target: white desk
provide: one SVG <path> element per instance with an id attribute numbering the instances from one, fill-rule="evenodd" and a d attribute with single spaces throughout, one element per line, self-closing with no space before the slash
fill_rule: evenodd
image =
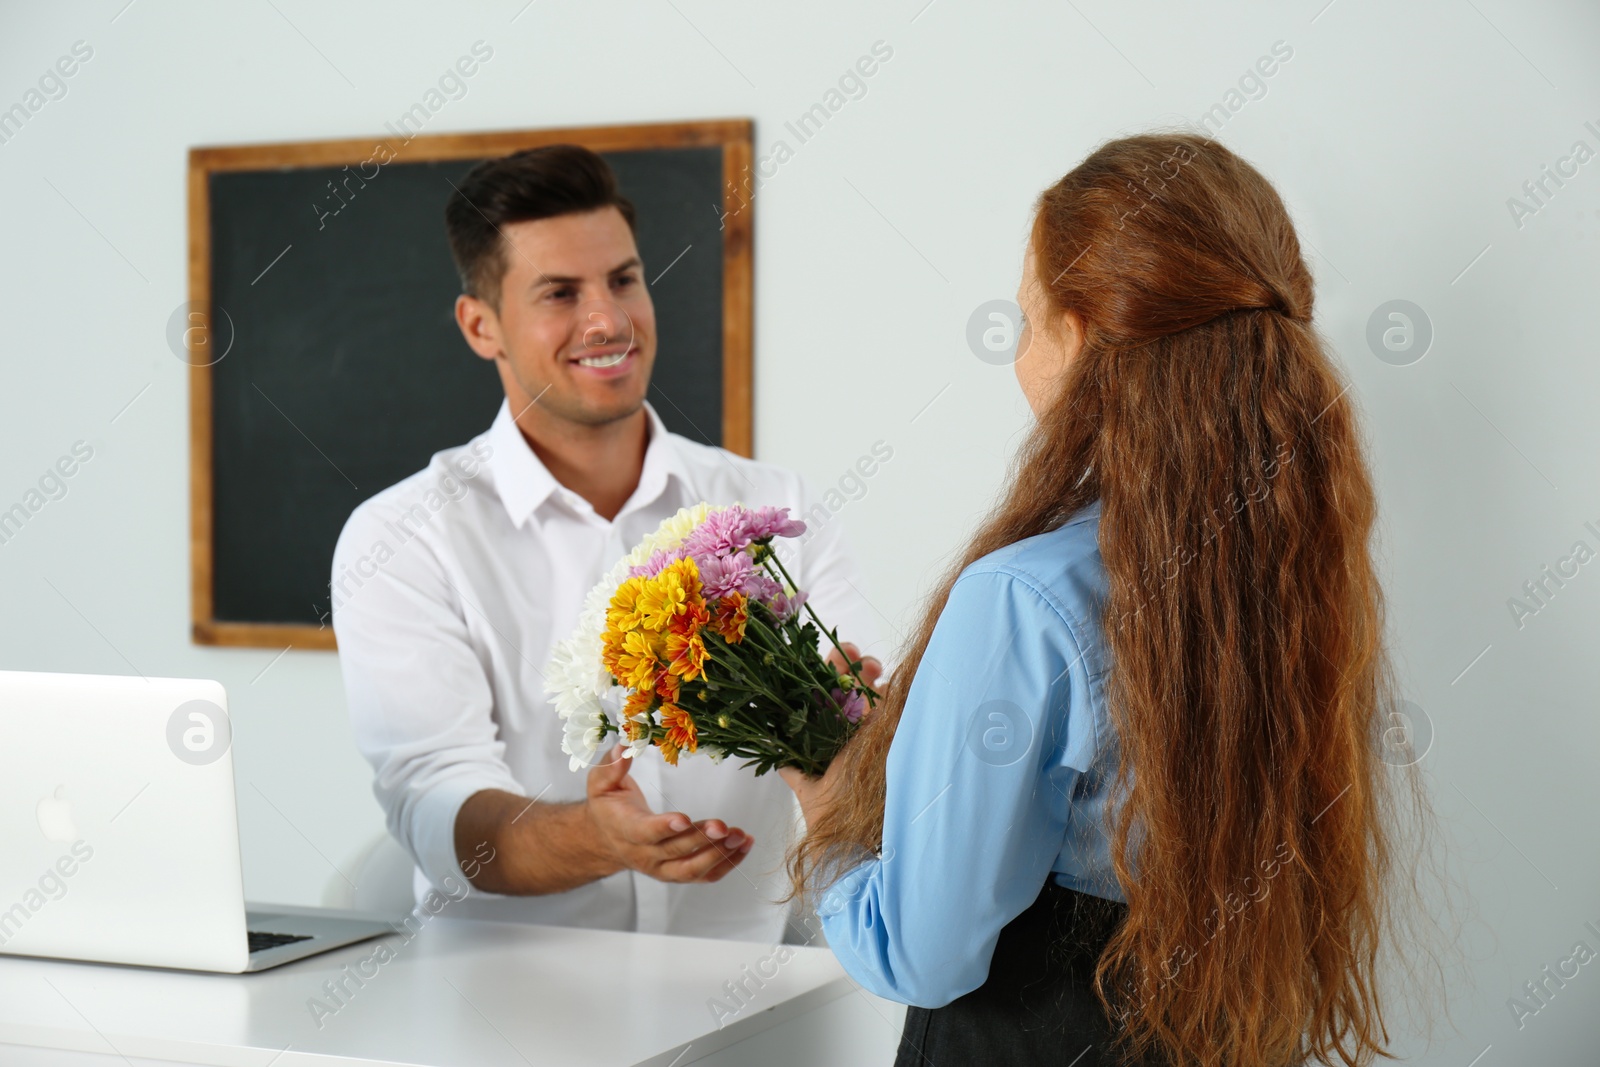
<path id="1" fill-rule="evenodd" d="M 0 956 L 0 1064 L 47 1067 L 145 1061 L 260 1067 L 405 1065 L 491 1067 L 726 1064 L 762 1062 L 890 1064 L 901 1019 L 894 1006 L 858 991 L 826 949 L 784 946 L 789 958 L 779 963 L 772 945 L 452 919 L 435 917 L 408 941 L 395 934 L 255 974 L 230 976 Z M 324 982 L 345 978 L 382 943 L 395 954 L 388 963 L 367 965 L 361 986 L 347 978 L 342 1007 L 327 995 Z M 732 1058 L 732 1045 L 764 1036 L 776 1026 L 783 1032 L 777 1049 L 757 1054 L 758 1039 Z M 725 983 L 744 981 L 750 993 L 744 1007 L 729 999 Z M 829 1036 L 814 1023 L 824 1016 L 854 1032 Z M 708 1004 L 714 997 L 736 1013 L 717 1015 Z M 312 997 L 337 1010 L 317 1018 Z"/>

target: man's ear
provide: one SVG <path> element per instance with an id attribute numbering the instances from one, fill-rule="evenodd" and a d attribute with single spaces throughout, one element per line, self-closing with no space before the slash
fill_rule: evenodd
<path id="1" fill-rule="evenodd" d="M 483 300 L 463 293 L 457 299 L 454 310 L 456 321 L 465 341 L 480 358 L 492 361 L 504 354 L 500 339 L 500 324 L 495 310 Z"/>

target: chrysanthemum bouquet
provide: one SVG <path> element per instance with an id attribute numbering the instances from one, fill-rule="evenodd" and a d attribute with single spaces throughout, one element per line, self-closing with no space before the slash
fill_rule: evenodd
<path id="1" fill-rule="evenodd" d="M 825 660 L 818 646 L 823 633 L 843 656 L 837 633 L 824 627 L 771 547 L 774 538 L 799 536 L 806 524 L 789 516 L 787 508 L 700 505 L 677 512 L 615 566 L 589 593 L 576 632 L 556 646 L 546 673 L 546 689 L 565 724 L 562 746 L 574 771 L 590 764 L 607 734 L 618 733 L 629 758 L 654 745 L 670 765 L 684 752 L 740 757 L 760 775 L 775 767 L 791 766 L 818 775 L 852 734 L 876 693 L 861 679 L 857 662 L 843 675 Z"/>

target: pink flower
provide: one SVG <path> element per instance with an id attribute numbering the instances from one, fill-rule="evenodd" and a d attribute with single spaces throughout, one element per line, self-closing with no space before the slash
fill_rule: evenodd
<path id="1" fill-rule="evenodd" d="M 745 551 L 752 543 L 766 541 L 775 536 L 794 537 L 806 531 L 805 522 L 788 517 L 788 508 L 761 507 L 754 509 L 734 505 L 710 513 L 685 539 L 684 548 L 695 557 L 724 556 Z"/>
<path id="2" fill-rule="evenodd" d="M 747 554 L 738 553 L 724 557 L 710 556 L 694 556 L 700 575 L 704 596 L 708 599 L 721 598 L 735 591 L 749 593 L 748 587 L 754 574 L 755 566 Z"/>
<path id="3" fill-rule="evenodd" d="M 687 552 L 682 547 L 675 549 L 657 549 L 644 564 L 630 568 L 629 577 L 653 577 L 659 574 L 669 564 L 685 556 Z"/>
<path id="4" fill-rule="evenodd" d="M 834 688 L 831 694 L 833 701 L 850 723 L 858 723 L 866 710 L 866 700 L 863 693 L 853 690 L 847 694 L 839 688 Z"/>
<path id="5" fill-rule="evenodd" d="M 774 537 L 798 537 L 806 531 L 807 527 L 805 521 L 789 518 L 789 508 L 760 507 L 756 509 L 752 532 L 752 540 L 762 540 Z"/>
<path id="6" fill-rule="evenodd" d="M 799 614 L 800 609 L 807 600 L 808 594 L 802 590 L 791 596 L 776 589 L 776 583 L 772 582 L 776 594 L 764 601 L 780 621 L 786 621 Z"/>
<path id="7" fill-rule="evenodd" d="M 773 602 L 783 591 L 778 582 L 761 570 L 756 569 L 746 578 L 739 590 L 752 600 L 756 600 L 771 608 Z"/>

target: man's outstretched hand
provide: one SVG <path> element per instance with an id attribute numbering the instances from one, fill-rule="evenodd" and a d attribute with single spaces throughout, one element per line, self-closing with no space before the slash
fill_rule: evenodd
<path id="1" fill-rule="evenodd" d="M 713 818 L 695 824 L 682 812 L 653 813 L 639 786 L 629 774 L 633 760 L 623 757 L 620 745 L 588 772 L 586 812 L 599 842 L 620 867 L 637 870 L 666 883 L 717 882 L 746 858 L 755 840 L 740 829 Z"/>
<path id="2" fill-rule="evenodd" d="M 544 803 L 498 789 L 480 790 L 461 805 L 455 826 L 455 850 L 470 881 L 479 890 L 509 895 L 537 895 L 567 891 L 627 868 L 668 883 L 718 882 L 745 859 L 755 841 L 746 832 L 715 818 L 695 823 L 682 812 L 655 813 L 630 773 L 632 760 L 623 758 L 620 745 L 588 772 L 583 802 Z M 863 657 L 855 644 L 842 643 L 843 656 L 837 648 L 829 653 L 827 661 L 843 674 L 856 662 L 861 680 L 876 690 L 884 668 L 875 657 Z M 787 768 L 781 775 L 798 794 L 809 821 L 826 805 L 825 779 L 809 779 Z"/>
<path id="3" fill-rule="evenodd" d="M 862 680 L 874 690 L 878 690 L 878 681 L 882 674 L 883 668 L 881 662 L 875 657 L 862 657 L 859 647 L 849 642 L 842 642 L 840 647 L 850 660 L 860 663 L 859 673 Z M 832 649 L 827 656 L 827 662 L 841 674 L 849 674 L 849 665 L 838 649 Z"/>

